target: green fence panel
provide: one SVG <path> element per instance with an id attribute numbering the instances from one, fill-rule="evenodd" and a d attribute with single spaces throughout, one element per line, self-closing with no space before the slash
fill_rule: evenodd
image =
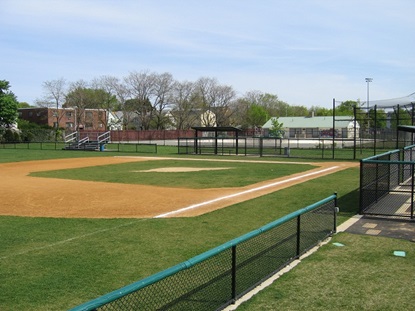
<path id="1" fill-rule="evenodd" d="M 277 220 L 172 267 L 108 294 L 71 309 L 70 311 L 115 310 L 220 310 L 232 303 L 238 298 L 327 237 L 336 231 L 337 194 L 329 197 Z"/>

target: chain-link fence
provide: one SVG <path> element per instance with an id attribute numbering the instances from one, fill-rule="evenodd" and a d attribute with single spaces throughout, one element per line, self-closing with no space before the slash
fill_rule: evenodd
<path id="1" fill-rule="evenodd" d="M 360 213 L 368 215 L 414 218 L 414 167 L 415 163 L 413 161 L 415 145 L 411 145 L 401 150 L 399 149 L 361 160 L 360 169 Z"/>
<path id="2" fill-rule="evenodd" d="M 194 138 L 178 138 L 178 154 L 203 154 L 226 155 L 241 155 L 270 156 L 287 155 L 287 148 L 284 148 L 282 144 L 282 139 L 276 138 L 254 137 L 241 137 L 237 138 L 231 137 L 222 138 L 214 137 L 198 137 Z"/>
<path id="3" fill-rule="evenodd" d="M 103 310 L 109 311 L 116 310 L 221 310 L 234 301 L 326 238 L 336 231 L 337 194 L 327 198 L 226 243 L 168 269 L 72 309 L 72 311 Z"/>

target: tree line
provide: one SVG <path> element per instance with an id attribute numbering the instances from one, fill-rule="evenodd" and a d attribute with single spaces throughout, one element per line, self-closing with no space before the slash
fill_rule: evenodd
<path id="1" fill-rule="evenodd" d="M 239 97 L 236 91 L 232 86 L 219 83 L 217 79 L 208 77 L 202 77 L 195 81 L 177 81 L 169 72 L 161 73 L 146 71 L 135 71 L 122 78 L 111 76 L 103 76 L 96 78 L 89 82 L 82 80 L 70 83 L 63 78 L 47 81 L 42 84 L 43 90 L 43 96 L 36 101 L 36 106 L 57 108 L 66 107 L 76 107 L 80 114 L 85 108 L 104 109 L 115 111 L 122 111 L 124 118 L 123 128 L 127 130 L 131 123 L 131 119 L 135 118 L 143 130 L 155 129 L 159 130 L 172 128 L 181 130 L 185 130 L 195 126 L 236 126 L 244 129 L 248 128 L 261 127 L 269 118 L 277 116 L 308 116 L 313 110 L 316 115 L 330 115 L 331 109 L 315 107 L 293 106 L 279 99 L 277 95 L 256 91 L 250 91 Z"/>
<path id="2" fill-rule="evenodd" d="M 101 76 L 90 81 L 81 80 L 70 82 L 63 78 L 42 82 L 43 93 L 40 98 L 35 101 L 35 107 L 62 108 L 76 107 L 78 117 L 86 109 L 103 109 L 123 112 L 123 129 L 132 129 L 132 119 L 136 119 L 142 130 L 158 129 L 174 129 L 185 130 L 195 126 L 234 126 L 244 129 L 260 127 L 272 117 L 297 116 L 333 116 L 333 109 L 314 106 L 308 108 L 304 106 L 293 106 L 279 99 L 277 95 L 254 90 L 238 96 L 236 91 L 232 86 L 219 83 L 217 79 L 203 76 L 195 81 L 177 81 L 169 72 L 159 73 L 145 70 L 130 72 L 127 76 L 120 78 L 113 76 Z M 358 101 L 349 100 L 341 103 L 336 109 L 335 114 L 339 116 L 344 115 L 353 116 L 355 110 L 359 122 L 363 128 L 371 127 L 384 128 L 386 124 L 386 113 L 380 109 L 376 111 L 378 125 L 374 124 L 375 119 L 373 110 L 367 112 Z M 6 117 L 10 124 L 10 110 L 15 111 L 12 116 L 17 117 L 16 106 L 8 105 L 8 109 L 2 107 L 2 114 L 8 110 L 8 117 L 0 116 L 0 122 L 7 124 Z M 11 94 L 16 98 L 10 90 L 10 83 L 1 79 L 0 94 Z M 29 107 L 28 103 L 20 103 L 20 107 Z"/>

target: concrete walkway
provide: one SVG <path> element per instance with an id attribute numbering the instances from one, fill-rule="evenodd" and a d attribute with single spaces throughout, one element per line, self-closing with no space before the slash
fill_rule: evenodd
<path id="1" fill-rule="evenodd" d="M 415 242 L 415 221 L 413 221 L 402 219 L 391 219 L 371 217 L 366 216 L 356 215 L 349 220 L 339 226 L 337 232 L 345 232 L 357 234 L 364 234 L 374 236 L 381 236 L 394 238 L 403 239 Z"/>

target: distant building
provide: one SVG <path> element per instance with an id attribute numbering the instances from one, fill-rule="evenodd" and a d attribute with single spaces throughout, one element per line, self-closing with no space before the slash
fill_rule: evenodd
<path id="1" fill-rule="evenodd" d="M 113 111 L 115 112 L 111 112 L 111 118 L 110 116 L 108 121 L 109 127 L 109 129 L 114 130 L 138 130 L 142 129 L 142 126 L 140 121 L 139 116 L 136 112 L 128 111 Z"/>
<path id="2" fill-rule="evenodd" d="M 122 115 L 118 115 L 117 112 L 115 112 L 109 111 L 108 114 L 108 130 L 123 130 L 123 122 Z"/>
<path id="3" fill-rule="evenodd" d="M 354 128 L 356 123 L 356 135 L 358 138 L 360 127 L 358 121 L 354 122 L 354 118 L 351 116 L 337 116 L 336 118 L 334 131 L 333 128 L 333 116 L 318 116 L 316 117 L 278 117 L 277 119 L 278 123 L 282 124 L 282 128 L 285 132 L 284 138 L 333 138 L 333 131 L 336 138 L 354 138 L 355 129 Z M 264 135 L 268 136 L 269 131 L 272 127 L 272 120 L 277 118 L 273 117 L 264 124 L 263 127 Z"/>
<path id="4" fill-rule="evenodd" d="M 54 108 L 32 107 L 30 108 L 22 108 L 18 109 L 19 117 L 21 119 L 41 125 L 47 125 L 56 128 L 63 128 L 69 130 L 75 131 L 79 129 L 98 130 L 107 130 L 108 111 L 104 109 L 90 109 L 68 108 L 60 108 L 58 109 Z"/>

